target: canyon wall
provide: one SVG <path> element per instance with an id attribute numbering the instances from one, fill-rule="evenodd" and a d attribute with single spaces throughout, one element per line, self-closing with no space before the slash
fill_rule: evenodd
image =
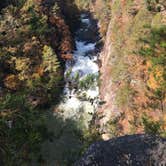
<path id="1" fill-rule="evenodd" d="M 143 0 L 136 0 L 132 1 L 128 0 L 113 0 L 111 1 L 107 1 L 107 7 L 103 7 L 103 12 L 109 8 L 110 17 L 103 16 L 104 20 L 99 17 L 99 25 L 101 28 L 105 25 L 107 28 L 105 37 L 103 37 L 104 47 L 100 57 L 102 64 L 100 82 L 100 90 L 101 98 L 104 104 L 99 108 L 98 117 L 101 132 L 103 132 L 106 137 L 111 137 L 117 135 L 140 133 L 144 132 L 147 124 L 153 125 L 157 125 L 157 123 L 162 123 L 161 128 L 165 130 L 166 121 L 165 108 L 165 87 L 160 91 L 162 95 L 156 96 L 156 93 L 161 86 L 159 80 L 164 80 L 161 73 L 164 67 L 159 66 L 154 70 L 151 60 L 140 55 L 140 50 L 147 45 L 143 41 L 149 36 L 151 29 L 159 29 L 166 26 L 166 18 L 165 1 L 159 1 L 158 3 L 149 1 L 149 3 Z M 100 12 L 102 2 L 100 0 L 96 0 L 91 4 L 91 8 L 94 13 Z M 109 20 L 109 26 L 106 25 L 105 19 Z M 156 75 L 160 75 L 161 77 L 156 80 Z M 161 36 L 165 36 L 164 32 Z"/>

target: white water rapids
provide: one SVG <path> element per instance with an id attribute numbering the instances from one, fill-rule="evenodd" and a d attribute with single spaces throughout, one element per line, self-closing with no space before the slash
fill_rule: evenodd
<path id="1" fill-rule="evenodd" d="M 96 48 L 96 43 L 89 42 L 85 40 L 80 40 L 79 36 L 82 35 L 86 34 L 86 32 L 91 25 L 91 21 L 86 14 L 82 14 L 81 17 L 82 27 L 78 30 L 75 41 L 76 45 L 76 50 L 74 51 L 73 58 L 72 62 L 68 61 L 66 62 L 65 77 L 66 84 L 64 89 L 63 100 L 60 104 L 58 108 L 59 111 L 61 116 L 65 119 L 71 119 L 79 121 L 80 120 L 83 124 L 84 126 L 88 127 L 89 122 L 92 120 L 93 115 L 97 109 L 99 98 L 98 99 L 99 93 L 98 80 L 99 72 L 99 68 L 96 62 L 98 58 L 97 54 L 93 55 L 91 54 L 95 52 Z"/>
<path id="2" fill-rule="evenodd" d="M 99 89 L 98 84 L 99 68 L 96 62 L 98 59 L 96 43 L 94 43 L 98 41 L 97 35 L 96 37 L 93 32 L 97 30 L 92 28 L 95 26 L 92 21 L 88 14 L 81 14 L 81 22 L 80 29 L 76 33 L 75 44 L 76 42 L 76 49 L 74 52 L 72 61 L 66 61 L 65 79 L 66 83 L 62 97 L 62 100 L 54 112 L 55 117 L 49 116 L 48 124 L 48 128 L 51 133 L 56 137 L 52 139 L 45 142 L 42 147 L 42 153 L 44 158 L 49 166 L 62 165 L 71 165 L 74 161 L 78 160 L 79 155 L 85 145 L 84 146 L 83 136 L 81 136 L 84 132 L 86 133 L 90 129 L 95 112 L 97 109 L 99 101 Z"/>

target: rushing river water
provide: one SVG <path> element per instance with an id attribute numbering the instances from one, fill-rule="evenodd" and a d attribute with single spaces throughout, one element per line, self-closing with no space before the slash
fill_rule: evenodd
<path id="1" fill-rule="evenodd" d="M 84 132 L 89 131 L 90 124 L 97 109 L 99 100 L 99 89 L 98 84 L 99 68 L 97 64 L 98 58 L 98 48 L 96 42 L 100 39 L 97 30 L 97 25 L 95 21 L 87 14 L 81 14 L 81 25 L 79 29 L 76 33 L 75 41 L 76 45 L 76 49 L 74 52 L 72 61 L 66 61 L 65 79 L 66 83 L 62 97 L 62 100 L 54 113 L 55 116 L 49 116 L 48 124 L 48 128 L 51 133 L 55 136 L 51 140 L 47 140 L 42 147 L 42 152 L 43 156 L 47 163 L 46 165 L 51 166 L 61 165 L 63 166 L 70 165 L 79 159 L 82 150 L 84 146 Z"/>
<path id="2" fill-rule="evenodd" d="M 97 65 L 98 56 L 96 52 L 96 41 L 91 40 L 90 37 L 85 35 L 91 35 L 91 31 L 93 27 L 94 22 L 90 19 L 88 14 L 82 14 L 81 17 L 81 22 L 82 22 L 79 30 L 77 31 L 75 41 L 76 45 L 76 49 L 74 52 L 72 61 L 67 61 L 66 63 L 65 78 L 66 84 L 64 89 L 63 100 L 60 104 L 58 109 L 59 109 L 61 114 L 64 119 L 70 119 L 79 120 L 79 119 L 83 122 L 86 127 L 88 127 L 88 124 L 91 120 L 97 108 L 99 99 L 98 97 L 99 95 L 99 89 L 98 84 L 99 70 L 98 63 Z"/>

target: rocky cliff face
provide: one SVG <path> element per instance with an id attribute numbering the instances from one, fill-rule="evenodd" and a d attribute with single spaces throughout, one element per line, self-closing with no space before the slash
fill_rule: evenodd
<path id="1" fill-rule="evenodd" d="M 76 165 L 77 166 L 90 166 L 94 165 L 101 166 L 106 166 L 110 165 L 114 166 L 119 165 L 128 165 L 135 166 L 152 165 L 156 166 L 161 165 L 165 165 L 166 163 L 166 140 L 160 138 L 144 135 L 134 135 L 132 136 L 127 136 L 121 137 L 107 141 L 103 142 L 98 142 L 90 146 L 90 147 L 87 151 L 83 157 Z"/>
<path id="2" fill-rule="evenodd" d="M 164 123 L 163 128 L 166 124 L 165 117 L 165 113 L 163 112 L 165 100 L 159 101 L 155 96 L 155 92 L 159 88 L 159 84 L 154 78 L 156 74 L 152 74 L 150 71 L 151 61 L 140 56 L 139 51 L 144 44 L 141 40 L 142 39 L 147 37 L 150 31 L 151 30 L 146 27 L 157 28 L 166 24 L 166 13 L 164 5 L 164 1 L 162 1 L 158 4 L 148 4 L 143 0 L 135 1 L 121 0 L 114 1 L 109 1 L 111 12 L 111 16 L 108 28 L 107 27 L 106 37 L 104 41 L 104 47 L 100 57 L 102 62 L 101 73 L 101 82 L 100 91 L 102 100 L 106 103 L 98 110 L 101 127 L 104 133 L 115 134 L 121 135 L 129 133 L 138 133 L 143 132 L 142 117 L 146 115 L 155 121 L 159 121 Z M 157 5 L 162 9 L 156 12 Z M 99 0 L 95 2 L 95 4 L 99 3 Z M 161 91 L 165 94 L 164 90 Z M 96 8 L 94 4 L 94 8 Z"/>

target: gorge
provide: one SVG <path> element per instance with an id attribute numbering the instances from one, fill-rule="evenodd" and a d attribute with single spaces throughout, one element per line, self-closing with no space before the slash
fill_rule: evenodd
<path id="1" fill-rule="evenodd" d="M 36 166 L 41 165 L 46 166 L 99 165 L 103 166 L 112 165 L 160 165 L 165 164 L 166 110 L 166 76 L 166 5 L 164 0 L 57 0 L 6 0 L 0 3 L 0 165 L 5 166 L 29 165 Z"/>

